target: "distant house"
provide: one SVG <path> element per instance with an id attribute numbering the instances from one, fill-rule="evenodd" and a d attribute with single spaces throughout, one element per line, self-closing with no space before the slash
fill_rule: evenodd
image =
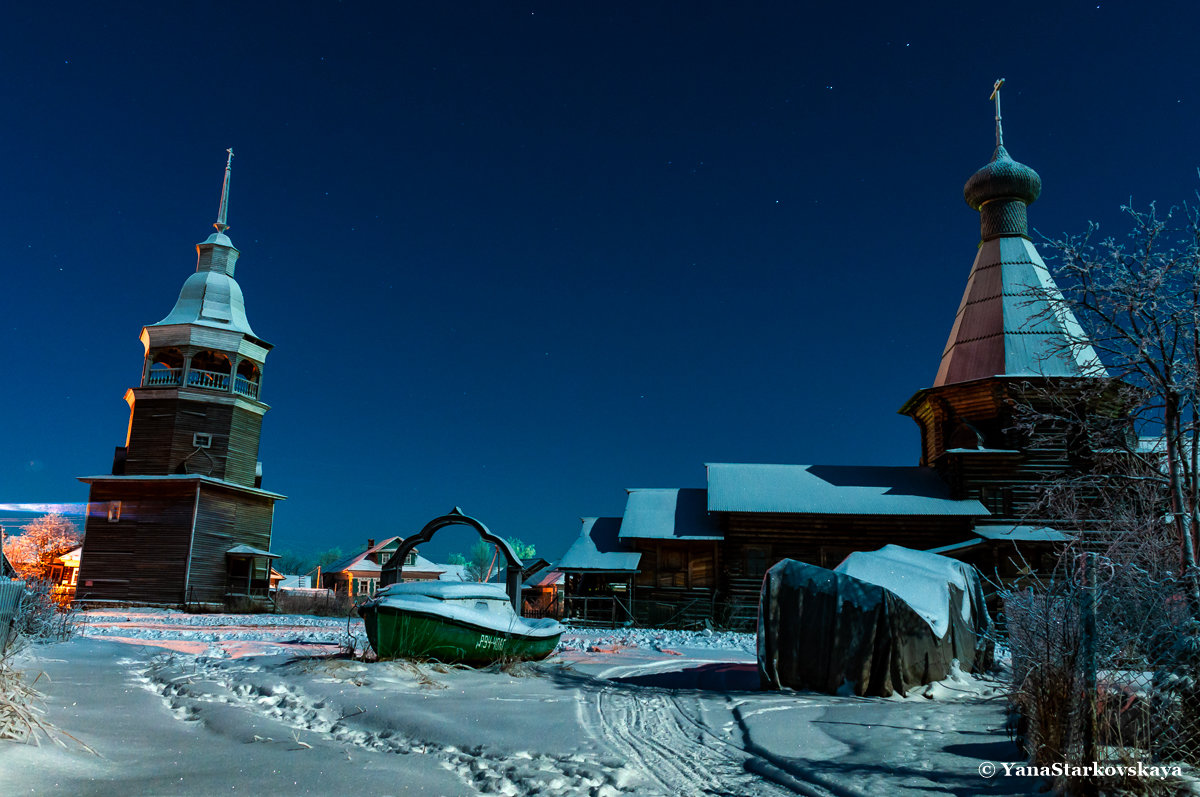
<path id="1" fill-rule="evenodd" d="M 564 587 L 567 598 L 564 611 L 571 617 L 583 620 L 616 624 L 632 618 L 632 604 L 633 586 L 639 572 L 640 553 L 632 550 L 620 540 L 621 518 L 609 517 L 583 517 L 580 534 L 563 555 L 557 569 L 564 574 Z"/>
<path id="2" fill-rule="evenodd" d="M 524 580 L 522 587 L 522 615 L 530 618 L 549 617 L 558 618 L 562 616 L 562 591 L 565 584 L 565 574 L 556 568 L 548 568 L 534 573 Z"/>
<path id="3" fill-rule="evenodd" d="M 382 565 L 395 553 L 401 541 L 401 537 L 392 537 L 378 544 L 372 539 L 368 539 L 366 549 L 359 553 L 348 556 L 321 570 L 321 586 L 336 593 L 357 598 L 373 595 L 378 588 Z M 402 581 L 437 580 L 446 572 L 446 568 L 420 556 L 414 548 L 409 554 L 404 564 L 402 575 Z"/>
<path id="4" fill-rule="evenodd" d="M 81 553 L 84 546 L 80 545 L 55 558 L 49 574 L 49 582 L 51 586 L 51 593 L 56 602 L 63 604 L 69 604 L 74 598 L 77 582 Z"/>
<path id="5" fill-rule="evenodd" d="M 285 575 L 281 574 L 277 581 L 274 572 L 272 574 L 272 588 L 276 590 L 284 590 L 307 589 L 311 589 L 311 578 L 307 575 Z"/>

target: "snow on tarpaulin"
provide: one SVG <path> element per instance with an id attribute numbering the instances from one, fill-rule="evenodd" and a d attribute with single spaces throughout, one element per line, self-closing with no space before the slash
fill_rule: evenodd
<path id="1" fill-rule="evenodd" d="M 977 571 L 970 565 L 944 556 L 888 544 L 876 552 L 852 552 L 834 571 L 839 572 L 888 589 L 897 595 L 926 620 L 939 638 L 944 637 L 950 626 L 951 587 L 955 586 L 969 597 L 960 603 L 962 619 L 970 624 L 973 609 L 983 606 L 982 589 Z"/>
<path id="2" fill-rule="evenodd" d="M 904 696 L 911 688 L 947 678 L 957 658 L 963 671 L 979 671 L 991 665 L 991 647 L 986 635 L 990 626 L 978 574 L 972 568 L 943 565 L 936 555 L 889 546 L 882 552 L 875 552 L 850 568 L 870 578 L 889 582 L 917 600 L 918 609 L 889 587 L 856 576 L 786 559 L 770 569 L 764 579 L 760 601 L 757 643 L 759 675 L 764 688 L 793 688 L 835 693 L 848 688 L 858 695 L 890 696 L 894 691 Z"/>

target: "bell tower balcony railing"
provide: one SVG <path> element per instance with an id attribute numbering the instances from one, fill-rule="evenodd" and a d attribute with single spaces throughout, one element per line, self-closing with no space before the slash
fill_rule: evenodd
<path id="1" fill-rule="evenodd" d="M 190 369 L 187 375 L 187 386 L 223 391 L 229 391 L 230 377 L 229 373 L 215 372 L 196 369 Z"/>
<path id="2" fill-rule="evenodd" d="M 186 378 L 186 386 L 224 392 L 230 391 L 232 381 L 232 392 L 257 400 L 259 393 L 259 382 L 237 375 L 232 377 L 227 373 L 202 370 L 193 368 L 188 370 L 185 377 L 183 368 L 154 368 L 146 374 L 144 385 L 158 387 L 183 385 Z"/>
<path id="3" fill-rule="evenodd" d="M 145 384 L 148 386 L 176 386 L 182 383 L 183 368 L 155 368 L 150 370 L 147 375 Z"/>
<path id="4" fill-rule="evenodd" d="M 234 381 L 233 392 L 245 396 L 252 398 L 257 399 L 259 387 L 258 383 L 237 375 Z"/>

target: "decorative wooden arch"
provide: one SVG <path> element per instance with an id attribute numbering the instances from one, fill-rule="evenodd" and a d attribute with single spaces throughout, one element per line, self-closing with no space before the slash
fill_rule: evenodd
<path id="1" fill-rule="evenodd" d="M 465 515 L 459 507 L 454 507 L 449 513 L 431 520 L 417 533 L 404 539 L 396 551 L 382 567 L 380 582 L 381 587 L 400 582 L 404 562 L 409 552 L 418 545 L 429 541 L 438 530 L 453 525 L 464 525 L 474 528 L 484 541 L 495 545 L 503 554 L 507 562 L 506 575 L 506 590 L 516 612 L 520 616 L 521 602 L 522 562 L 507 542 L 494 534 L 480 521 L 470 516 Z"/>

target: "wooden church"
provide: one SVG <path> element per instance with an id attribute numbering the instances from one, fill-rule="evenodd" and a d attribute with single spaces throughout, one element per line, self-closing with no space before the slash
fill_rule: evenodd
<path id="1" fill-rule="evenodd" d="M 258 450 L 263 417 L 269 408 L 262 399 L 264 361 L 272 346 L 255 334 L 246 317 L 242 290 L 233 276 L 240 253 L 226 233 L 232 151 L 228 155 L 215 232 L 197 246 L 196 271 L 185 280 L 175 306 L 163 320 L 143 328 L 140 337 L 145 353 L 139 384 L 125 392 L 131 414 L 125 444 L 116 449 L 111 475 L 80 477 L 91 487 L 76 597 L 89 604 L 130 603 L 170 606 L 223 604 L 267 599 L 273 507 L 284 496 L 262 489 Z"/>
<path id="2" fill-rule="evenodd" d="M 1031 517 L 1041 481 L 1078 466 L 1079 449 L 1065 435 L 1035 439 L 1014 431 L 1015 407 L 1048 386 L 1069 390 L 1107 375 L 1076 318 L 1054 298 L 1058 289 L 1029 236 L 1026 208 L 1040 195 L 1041 179 L 1033 169 L 1012 159 L 1002 141 L 998 81 L 992 96 L 996 103 L 996 147 L 990 161 L 970 177 L 963 190 L 966 203 L 980 214 L 980 243 L 932 385 L 918 392 L 899 409 L 921 427 L 921 448 L 916 466 L 844 466 L 708 463 L 705 489 L 631 489 L 621 518 L 584 518 L 580 533 L 557 567 L 567 575 L 567 614 L 601 621 L 673 624 L 709 621 L 737 627 L 754 623 L 762 576 L 784 557 L 833 568 L 849 553 L 894 544 L 956 556 L 1004 579 L 1039 569 L 1066 536 L 1053 528 L 1053 518 Z"/>

